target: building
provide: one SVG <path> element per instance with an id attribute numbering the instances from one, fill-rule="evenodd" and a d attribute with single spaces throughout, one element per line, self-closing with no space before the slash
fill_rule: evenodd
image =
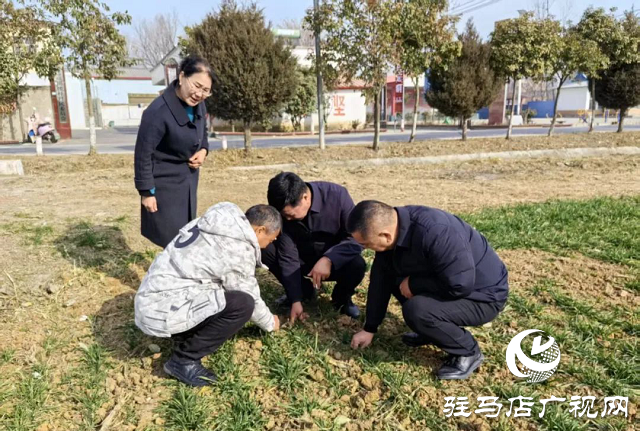
<path id="1" fill-rule="evenodd" d="M 151 72 L 141 65 L 121 69 L 119 76 L 110 81 L 99 77 L 92 77 L 91 88 L 96 123 L 96 127 L 138 126 L 144 109 L 156 98 L 165 87 L 165 85 L 154 85 Z M 65 76 L 67 91 L 67 97 L 72 129 L 87 129 L 89 125 L 86 86 L 84 80 L 76 78 L 67 72 Z"/>
<path id="2" fill-rule="evenodd" d="M 412 78 L 397 74 L 387 75 L 386 93 L 383 96 L 383 117 L 388 121 L 393 121 L 399 118 L 404 108 L 404 115 L 405 121 L 413 121 L 413 113 L 415 102 L 415 97 L 419 97 L 418 106 L 418 121 L 421 121 L 425 113 L 431 114 L 433 110 L 427 103 L 424 95 L 425 91 L 425 75 L 418 76 L 418 84 L 417 88 Z"/>
<path id="3" fill-rule="evenodd" d="M 23 129 L 25 134 L 28 134 L 26 119 L 35 112 L 42 121 L 48 121 L 54 124 L 62 139 L 69 139 L 71 135 L 71 127 L 65 88 L 65 81 L 63 73 L 58 73 L 54 79 L 43 78 L 34 73 L 29 73 L 21 80 L 21 85 L 29 87 L 28 91 L 22 95 L 21 101 L 22 119 L 18 109 L 9 115 L 1 115 L 0 120 L 0 141 L 20 141 Z"/>
<path id="4" fill-rule="evenodd" d="M 157 65 L 155 65 L 150 71 L 153 85 L 166 86 L 177 78 L 179 65 L 182 58 L 180 48 L 176 46 L 173 47 Z"/>

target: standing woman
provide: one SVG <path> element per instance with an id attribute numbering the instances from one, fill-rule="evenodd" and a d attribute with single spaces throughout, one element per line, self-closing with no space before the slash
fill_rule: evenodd
<path id="1" fill-rule="evenodd" d="M 155 99 L 143 113 L 135 148 L 135 186 L 141 197 L 141 233 L 152 242 L 164 248 L 178 233 L 180 228 L 195 218 L 197 210 L 197 190 L 200 168 L 205 160 L 209 149 L 205 116 L 206 110 L 204 101 L 211 93 L 213 73 L 207 61 L 198 56 L 188 56 L 180 63 L 180 73 L 177 79 L 168 86 L 161 96 Z"/>

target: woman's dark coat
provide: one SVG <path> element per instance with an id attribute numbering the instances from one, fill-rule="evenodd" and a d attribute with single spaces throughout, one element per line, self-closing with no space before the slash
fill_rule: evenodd
<path id="1" fill-rule="evenodd" d="M 162 95 L 155 99 L 143 113 L 135 148 L 134 164 L 135 170 L 135 186 L 138 191 L 145 192 L 155 188 L 155 196 L 157 200 L 158 212 L 151 213 L 141 206 L 141 234 L 163 248 L 177 235 L 180 228 L 196 217 L 197 207 L 197 191 L 199 170 L 189 168 L 188 161 L 199 149 L 209 149 L 207 136 L 204 101 L 195 108 L 194 122 L 190 122 L 185 108 L 176 94 L 177 80 L 168 86 Z"/>

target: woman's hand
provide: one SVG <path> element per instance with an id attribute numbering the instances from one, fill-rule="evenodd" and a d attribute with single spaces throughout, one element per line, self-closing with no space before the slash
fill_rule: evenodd
<path id="1" fill-rule="evenodd" d="M 146 210 L 152 213 L 157 212 L 158 210 L 156 197 L 152 196 L 145 197 L 143 196 L 141 200 L 142 205 L 144 206 Z"/>
<path id="2" fill-rule="evenodd" d="M 207 155 L 207 151 L 206 149 L 202 149 L 197 152 L 189 159 L 188 166 L 192 169 L 197 169 L 201 167 L 205 160 Z"/>

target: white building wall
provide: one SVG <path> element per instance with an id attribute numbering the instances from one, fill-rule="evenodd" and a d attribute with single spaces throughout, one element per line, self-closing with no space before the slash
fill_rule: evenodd
<path id="1" fill-rule="evenodd" d="M 315 51 L 313 47 L 305 47 L 299 46 L 301 47 L 296 47 L 292 49 L 292 55 L 296 58 L 299 65 L 303 67 L 307 67 L 307 68 L 312 66 L 312 62 L 309 58 L 309 55 L 313 55 Z"/>
<path id="2" fill-rule="evenodd" d="M 574 87 L 562 88 L 558 101 L 558 105 L 557 109 L 560 111 L 567 111 L 588 110 L 590 102 L 590 95 L 586 86 L 572 86 Z"/>
<path id="3" fill-rule="evenodd" d="M 115 79 L 111 81 L 97 79 L 91 82 L 92 96 L 101 100 L 102 104 L 101 108 L 103 123 L 106 127 L 112 120 L 116 126 L 138 126 L 141 114 L 145 107 L 129 106 L 129 94 L 151 94 L 158 95 L 165 87 L 161 85 L 154 85 L 151 80 Z M 86 91 L 84 81 L 74 77 L 69 73 L 65 73 L 68 102 L 72 129 L 84 129 L 88 128 L 85 116 L 85 109 Z"/>
<path id="4" fill-rule="evenodd" d="M 327 122 L 329 126 L 341 126 L 350 128 L 353 121 L 359 121 L 359 127 L 362 128 L 366 121 L 367 106 L 361 90 L 337 90 L 329 93 L 329 102 L 326 108 L 328 113 Z"/>
<path id="5" fill-rule="evenodd" d="M 84 104 L 85 94 L 86 94 L 84 82 L 74 77 L 69 72 L 65 72 L 65 76 L 67 95 L 68 109 L 71 122 L 71 129 L 84 129 L 89 128 L 85 121 Z"/>
<path id="6" fill-rule="evenodd" d="M 151 80 L 136 80 L 116 79 L 111 81 L 103 80 L 94 80 L 94 84 L 95 92 L 94 97 L 100 98 L 103 104 L 121 104 L 126 105 L 129 103 L 128 94 L 150 94 L 159 95 L 160 91 L 164 90 L 165 86 L 159 85 L 153 85 Z"/>

